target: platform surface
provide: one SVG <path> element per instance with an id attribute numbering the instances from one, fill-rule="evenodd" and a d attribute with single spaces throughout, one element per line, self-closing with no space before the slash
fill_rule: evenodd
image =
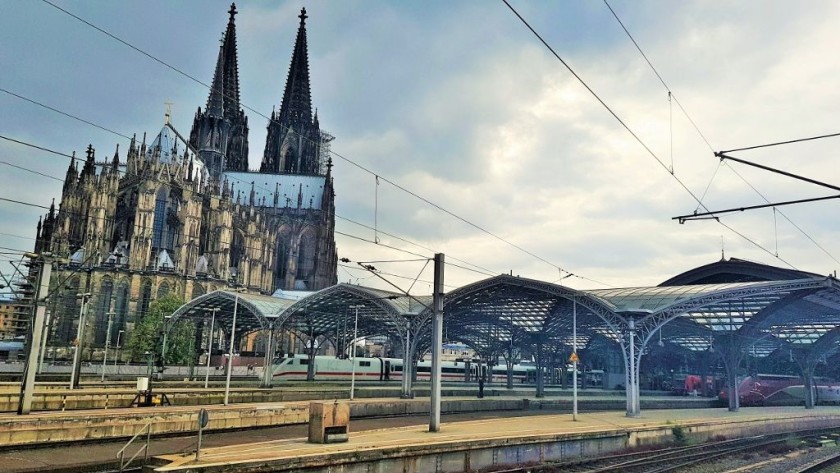
<path id="1" fill-rule="evenodd" d="M 444 448 L 449 445 L 560 434 L 615 433 L 666 425 L 709 423 L 722 424 L 726 423 L 817 416 L 837 416 L 840 426 L 840 407 L 820 407 L 809 410 L 800 407 L 766 408 L 743 408 L 738 412 L 730 412 L 726 409 L 692 409 L 643 411 L 640 418 L 627 418 L 623 412 L 606 412 L 579 414 L 576 422 L 570 414 L 547 415 L 536 417 L 517 417 L 448 423 L 443 423 L 440 432 L 430 433 L 425 425 L 354 433 L 351 426 L 350 440 L 346 443 L 321 445 L 307 443 L 305 438 L 288 439 L 203 449 L 200 462 L 196 462 L 193 455 L 165 455 L 157 458 L 169 462 L 154 471 L 175 471 L 212 466 L 243 464 L 254 462 L 271 462 L 329 455 L 338 458 L 354 453 L 398 447 L 429 446 Z"/>

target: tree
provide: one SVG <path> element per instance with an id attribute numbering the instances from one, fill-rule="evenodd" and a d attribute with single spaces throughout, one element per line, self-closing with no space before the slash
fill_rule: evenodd
<path id="1" fill-rule="evenodd" d="M 170 315 L 184 303 L 177 295 L 169 294 L 164 297 L 156 300 L 151 303 L 145 317 L 137 324 L 128 341 L 128 349 L 132 360 L 139 361 L 146 361 L 148 353 L 153 354 L 155 360 L 159 360 L 161 356 L 163 347 L 163 324 L 166 316 Z M 161 361 L 165 364 L 186 364 L 192 361 L 194 356 L 195 327 L 191 320 L 180 320 L 170 327 L 166 339 L 166 359 Z"/>

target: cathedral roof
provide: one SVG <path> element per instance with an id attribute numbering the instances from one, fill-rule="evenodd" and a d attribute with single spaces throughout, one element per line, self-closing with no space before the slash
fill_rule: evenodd
<path id="1" fill-rule="evenodd" d="M 319 176 L 292 174 L 273 174 L 242 172 L 226 172 L 222 174 L 232 186 L 234 199 L 236 198 L 237 192 L 241 195 L 242 203 L 246 204 L 250 203 L 250 196 L 253 189 L 254 195 L 254 205 L 260 206 L 281 208 L 288 207 L 297 208 L 300 199 L 300 208 L 309 209 L 320 209 L 326 181 L 326 176 Z"/>
<path id="2" fill-rule="evenodd" d="M 170 163 L 177 162 L 177 143 L 175 135 L 168 126 L 164 125 L 160 132 L 147 150 L 147 159 L 152 160 L 155 154 L 159 152 L 159 161 L 163 163 Z M 173 149 L 176 152 L 173 154 Z"/>

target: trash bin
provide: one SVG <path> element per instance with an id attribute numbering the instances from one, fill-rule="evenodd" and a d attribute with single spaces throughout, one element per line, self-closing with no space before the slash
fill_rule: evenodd
<path id="1" fill-rule="evenodd" d="M 348 441 L 350 411 L 348 403 L 336 401 L 334 402 L 311 402 L 309 413 L 309 432 L 308 439 L 310 443 L 336 443 Z"/>

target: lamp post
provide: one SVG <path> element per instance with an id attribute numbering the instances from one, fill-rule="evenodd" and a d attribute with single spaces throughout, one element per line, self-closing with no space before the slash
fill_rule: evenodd
<path id="1" fill-rule="evenodd" d="M 224 401 L 224 405 L 229 405 L 229 396 L 231 376 L 233 367 L 234 345 L 235 339 L 236 321 L 237 315 L 239 294 L 240 290 L 238 288 L 235 293 L 235 301 L 231 329 L 228 358 L 227 363 L 227 368 Z"/>
<path id="2" fill-rule="evenodd" d="M 121 335 L 126 332 L 124 330 L 120 330 L 119 332 L 118 330 L 118 335 L 115 350 L 116 351 L 115 356 L 115 362 L 114 360 L 115 369 L 115 371 L 119 360 L 119 350 L 121 347 L 120 341 L 121 339 Z"/>
<path id="3" fill-rule="evenodd" d="M 219 308 L 213 308 L 206 310 L 212 313 L 211 318 L 211 323 L 210 330 L 208 334 L 208 342 L 207 351 L 206 368 L 204 388 L 206 389 L 208 388 L 210 368 L 210 360 L 212 353 L 213 331 L 214 331 L 215 315 Z"/>
<path id="4" fill-rule="evenodd" d="M 103 360 L 101 378 L 101 382 L 105 382 L 105 372 L 107 360 L 107 351 L 110 344 L 113 319 L 114 311 L 110 311 L 108 314 L 108 321 L 107 328 L 105 346 L 104 344 Z"/>
<path id="5" fill-rule="evenodd" d="M 80 361 L 84 335 L 85 325 L 86 308 L 88 301 L 92 294 L 88 292 L 89 293 L 81 293 L 76 295 L 77 298 L 81 298 L 81 302 L 79 319 L 77 331 L 77 336 L 75 342 L 75 349 L 73 359 L 73 365 L 71 371 L 70 385 L 69 390 L 78 387 L 80 375 Z"/>
<path id="6" fill-rule="evenodd" d="M 351 381 L 350 400 L 354 400 L 355 386 L 355 380 L 356 364 L 355 360 L 356 356 L 356 345 L 358 333 L 358 322 L 359 308 L 365 305 L 355 305 L 349 307 L 354 309 L 355 311 L 354 333 L 353 338 L 351 345 L 351 358 L 352 362 L 351 375 Z"/>

